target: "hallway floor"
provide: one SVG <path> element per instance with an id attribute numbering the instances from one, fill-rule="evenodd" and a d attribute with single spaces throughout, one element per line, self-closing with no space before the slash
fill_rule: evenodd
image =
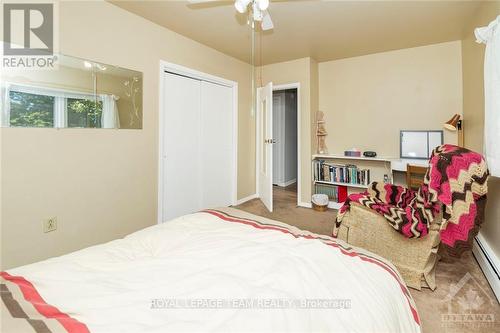
<path id="1" fill-rule="evenodd" d="M 444 332 L 448 333 L 475 332 L 500 332 L 500 306 L 472 253 L 466 253 L 459 259 L 451 258 L 444 255 L 436 268 L 436 282 L 438 287 L 434 292 L 429 289 L 425 289 L 421 291 L 410 289 L 412 295 L 416 302 L 421 317 L 423 332 Z M 319 234 L 331 235 L 336 214 L 336 210 L 329 210 L 325 212 L 318 212 L 308 208 L 297 207 L 296 183 L 285 188 L 273 186 L 274 208 L 272 214 L 268 211 L 258 198 L 244 203 L 235 207 L 247 212 L 286 223 Z M 453 286 L 461 281 L 465 281 L 465 285 L 451 300 L 452 313 L 461 315 L 454 317 L 447 315 L 449 302 L 444 301 Z M 472 312 L 492 315 L 484 320 L 471 320 L 471 317 L 461 316 L 469 313 L 467 306 L 471 307 L 478 306 L 479 311 Z"/>

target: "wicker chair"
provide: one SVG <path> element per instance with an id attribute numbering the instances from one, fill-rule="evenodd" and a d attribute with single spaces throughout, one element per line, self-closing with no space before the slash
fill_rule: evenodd
<path id="1" fill-rule="evenodd" d="M 340 228 L 337 234 L 337 238 L 341 239 L 354 246 L 366 249 L 391 261 L 397 268 L 403 277 L 408 286 L 419 290 L 423 287 L 428 287 L 433 290 L 436 288 L 435 277 L 435 270 L 438 259 L 439 259 L 438 252 L 440 242 L 439 229 L 441 219 L 438 215 L 429 229 L 429 233 L 426 237 L 420 238 L 409 239 L 394 230 L 389 224 L 384 217 L 366 207 L 356 203 L 352 203 L 350 209 L 343 218 Z"/>

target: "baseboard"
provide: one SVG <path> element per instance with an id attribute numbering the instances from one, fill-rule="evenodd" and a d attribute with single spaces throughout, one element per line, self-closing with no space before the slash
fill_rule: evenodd
<path id="1" fill-rule="evenodd" d="M 248 201 L 252 200 L 259 197 L 258 196 L 257 194 L 252 194 L 252 195 L 245 197 L 236 201 L 235 206 L 242 204 Z"/>
<path id="2" fill-rule="evenodd" d="M 291 185 L 297 182 L 297 180 L 295 179 L 291 180 L 286 182 L 280 183 L 275 184 L 281 187 L 286 187 Z"/>
<path id="3" fill-rule="evenodd" d="M 479 233 L 476 237 L 474 242 L 472 251 L 491 287 L 498 301 L 500 301 L 500 261 L 497 255 L 493 251 L 488 243 L 483 236 Z"/>
<path id="4" fill-rule="evenodd" d="M 312 204 L 309 202 L 299 202 L 298 205 L 300 207 L 308 208 L 312 208 Z"/>

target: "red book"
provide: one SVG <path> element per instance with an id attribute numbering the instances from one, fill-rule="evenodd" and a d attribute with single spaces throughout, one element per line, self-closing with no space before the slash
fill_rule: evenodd
<path id="1" fill-rule="evenodd" d="M 347 198 L 347 186 L 338 186 L 338 202 L 341 203 L 345 202 Z"/>

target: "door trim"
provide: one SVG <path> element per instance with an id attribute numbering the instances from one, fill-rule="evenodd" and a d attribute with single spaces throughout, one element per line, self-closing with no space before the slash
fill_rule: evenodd
<path id="1" fill-rule="evenodd" d="M 164 94 L 163 90 L 164 86 L 164 73 L 166 72 L 216 84 L 232 88 L 233 102 L 233 167 L 231 204 L 235 205 L 237 201 L 238 152 L 238 82 L 229 80 L 166 61 L 160 60 L 159 67 L 159 92 L 158 127 L 158 172 L 157 195 L 157 223 L 163 223 L 162 219 L 164 182 L 163 175 L 163 145 L 165 136 L 163 122 L 164 118 L 163 114 L 164 100 Z"/>
<path id="2" fill-rule="evenodd" d="M 302 136 L 301 131 L 301 101 L 300 86 L 300 82 L 295 82 L 293 83 L 284 84 L 278 85 L 273 85 L 273 91 L 278 91 L 290 89 L 297 89 L 297 206 L 302 206 L 301 201 L 302 188 L 301 183 L 302 178 L 301 173 L 301 140 Z M 258 168 L 260 160 L 260 154 L 257 154 L 256 159 L 256 193 L 259 193 L 258 182 Z M 256 146 L 258 143 L 256 138 L 256 140 Z M 256 127 L 258 124 L 256 121 Z"/>

